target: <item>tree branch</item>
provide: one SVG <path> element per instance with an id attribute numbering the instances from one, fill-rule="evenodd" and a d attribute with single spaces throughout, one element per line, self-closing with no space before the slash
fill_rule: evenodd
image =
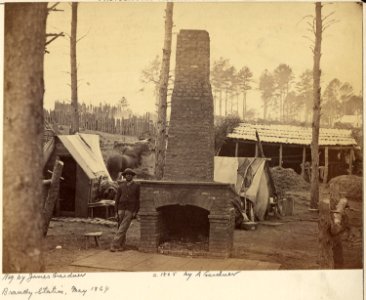
<path id="1" fill-rule="evenodd" d="M 302 37 L 310 41 L 311 41 L 314 45 L 315 41 L 309 37 L 305 35 L 302 36 Z"/>
<path id="2" fill-rule="evenodd" d="M 334 14 L 335 14 L 335 11 L 334 11 L 330 13 L 323 18 L 322 20 L 323 24 L 326 20 L 327 19 Z"/>
<path id="3" fill-rule="evenodd" d="M 90 27 L 88 31 L 88 32 L 78 39 L 76 42 L 77 43 L 88 35 L 90 31 Z"/>
<path id="4" fill-rule="evenodd" d="M 63 36 L 64 36 L 64 33 L 62 32 L 58 34 L 46 34 L 46 38 L 47 37 L 53 36 L 52 37 L 49 41 L 46 41 L 45 46 L 46 46 L 58 38 L 58 37 Z"/>
<path id="5" fill-rule="evenodd" d="M 313 16 L 311 15 L 307 15 L 305 16 L 298 22 L 297 22 L 296 26 L 300 23 L 305 19 L 311 17 L 309 18 L 313 18 Z"/>
<path id="6" fill-rule="evenodd" d="M 59 3 L 60 2 L 56 2 L 56 3 L 52 5 L 52 6 L 47 9 L 50 10 L 51 10 L 55 8 Z"/>
<path id="7" fill-rule="evenodd" d="M 56 2 L 56 3 L 52 5 L 52 6 L 47 9 L 49 13 L 51 11 L 57 11 L 55 12 L 61 11 L 65 11 L 63 10 L 56 9 L 56 6 L 60 5 L 59 4 L 59 2 Z"/>
<path id="8" fill-rule="evenodd" d="M 54 37 L 55 36 L 60 36 L 58 35 L 63 34 L 63 32 L 61 33 L 46 33 L 46 37 L 50 37 L 50 36 Z"/>
<path id="9" fill-rule="evenodd" d="M 323 32 L 332 25 L 333 25 L 340 22 L 339 20 L 333 19 L 329 21 L 328 22 L 328 23 L 323 25 L 322 28 L 322 30 Z"/>

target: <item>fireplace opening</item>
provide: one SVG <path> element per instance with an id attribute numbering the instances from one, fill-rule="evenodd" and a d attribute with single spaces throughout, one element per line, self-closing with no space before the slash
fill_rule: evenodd
<path id="1" fill-rule="evenodd" d="M 195 252 L 208 251 L 209 235 L 209 224 L 208 211 L 199 207 L 188 205 L 183 206 L 179 205 L 170 205 L 157 209 L 161 214 L 161 236 L 159 249 L 162 253 L 187 252 Z"/>
<path id="2" fill-rule="evenodd" d="M 191 242 L 196 242 L 208 239 L 209 233 L 209 217 L 208 219 L 209 212 L 206 210 L 196 206 L 186 205 L 185 206 L 179 205 L 168 205 L 157 210 L 161 212 L 162 227 L 163 231 L 162 242 L 175 240 Z"/>

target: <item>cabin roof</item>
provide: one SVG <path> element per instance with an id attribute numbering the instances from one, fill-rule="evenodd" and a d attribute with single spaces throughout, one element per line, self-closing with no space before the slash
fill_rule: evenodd
<path id="1" fill-rule="evenodd" d="M 256 131 L 258 132 L 261 142 L 283 144 L 306 145 L 310 145 L 312 138 L 312 127 L 306 127 L 287 125 L 268 125 L 260 124 L 240 123 L 227 137 L 231 139 L 237 139 L 251 141 L 257 141 L 256 135 Z M 319 146 L 353 146 L 358 145 L 352 135 L 351 130 L 343 129 L 338 129 L 320 128 L 319 137 Z"/>

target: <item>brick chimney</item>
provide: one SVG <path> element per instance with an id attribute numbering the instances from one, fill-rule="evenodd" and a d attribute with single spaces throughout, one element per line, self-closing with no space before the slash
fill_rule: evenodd
<path id="1" fill-rule="evenodd" d="M 210 41 L 208 32 L 201 30 L 181 30 L 177 38 L 175 80 L 171 103 L 171 114 L 168 133 L 168 140 L 164 173 L 164 180 L 213 182 L 214 169 L 214 129 L 213 98 L 209 79 L 210 69 Z"/>

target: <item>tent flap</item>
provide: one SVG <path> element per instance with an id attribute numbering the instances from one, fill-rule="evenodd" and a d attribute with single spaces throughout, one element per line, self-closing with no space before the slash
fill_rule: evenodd
<path id="1" fill-rule="evenodd" d="M 58 137 L 62 143 L 70 153 L 75 160 L 78 164 L 83 170 L 90 179 L 96 178 L 102 176 L 108 177 L 109 180 L 111 180 L 110 176 L 105 165 L 99 144 L 99 136 L 90 134 L 77 134 L 75 135 L 59 135 Z"/>

